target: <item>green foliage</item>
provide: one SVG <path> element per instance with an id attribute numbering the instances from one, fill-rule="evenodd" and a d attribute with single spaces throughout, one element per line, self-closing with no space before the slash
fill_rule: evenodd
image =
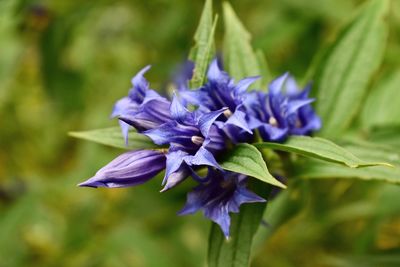
<path id="1" fill-rule="evenodd" d="M 69 133 L 70 136 L 94 142 L 113 147 L 131 150 L 138 149 L 145 149 L 160 148 L 152 142 L 147 136 L 140 134 L 132 130 L 129 133 L 128 139 L 128 143 L 126 144 L 119 127 L 112 127 L 108 128 L 86 131 L 72 132 Z"/>
<path id="2" fill-rule="evenodd" d="M 400 151 L 400 137 L 399 133 L 400 131 L 400 127 L 396 125 L 392 125 L 384 127 L 379 127 L 371 129 L 368 136 L 368 139 L 372 142 L 385 145 L 390 146 L 393 150 Z"/>
<path id="3" fill-rule="evenodd" d="M 244 143 L 236 145 L 232 151 L 231 151 L 221 160 L 220 164 L 223 169 L 230 171 L 244 174 L 258 179 L 269 184 L 277 186 L 283 188 L 287 187 L 280 182 L 269 173 L 267 166 L 263 158 L 261 153 L 252 145 Z"/>
<path id="4" fill-rule="evenodd" d="M 363 180 L 374 180 L 387 182 L 391 183 L 400 184 L 400 166 L 399 162 L 400 158 L 400 154 L 387 147 L 380 145 L 366 143 L 351 143 L 344 146 L 350 152 L 359 157 L 369 161 L 382 162 L 384 161 L 390 163 L 392 167 L 377 166 L 358 169 L 345 168 L 340 166 L 330 165 L 318 162 L 308 162 L 307 164 L 303 164 L 303 167 L 297 166 L 296 171 L 300 177 L 309 178 L 325 179 L 328 178 L 349 178 L 353 179 L 355 178 Z"/>
<path id="5" fill-rule="evenodd" d="M 266 67 L 265 66 L 261 66 L 255 53 L 250 42 L 250 35 L 244 27 L 242 23 L 234 12 L 231 6 L 228 2 L 224 2 L 223 5 L 224 23 L 225 27 L 224 46 L 224 61 L 227 69 L 232 77 L 238 80 L 248 76 L 261 75 L 261 67 L 266 71 Z"/>
<path id="6" fill-rule="evenodd" d="M 365 104 L 361 114 L 362 126 L 366 128 L 370 128 L 374 126 L 396 125 L 400 125 L 400 106 L 398 101 L 396 100 L 400 98 L 400 71 L 396 71 L 387 76 L 383 79 L 380 79 L 369 95 L 365 102 Z"/>
<path id="7" fill-rule="evenodd" d="M 189 59 L 195 63 L 195 67 L 192 79 L 190 82 L 191 87 L 194 88 L 200 87 L 204 83 L 207 67 L 211 59 L 214 55 L 215 51 L 214 35 L 218 19 L 218 16 L 215 16 L 214 22 L 212 19 L 213 16 L 212 11 L 212 0 L 207 0 L 205 3 L 198 27 L 194 36 L 195 43 L 194 47 L 190 51 Z"/>
<path id="8" fill-rule="evenodd" d="M 383 19 L 387 13 L 389 4 L 387 0 L 374 0 L 369 2 L 348 26 L 343 29 L 341 35 L 334 44 L 323 63 L 319 67 L 319 72 L 316 77 L 317 99 L 317 113 L 321 116 L 324 123 L 321 133 L 324 136 L 335 136 L 344 132 L 350 125 L 360 107 L 362 99 L 365 95 L 369 81 L 379 66 L 382 60 L 387 37 L 387 26 Z"/>
<path id="9" fill-rule="evenodd" d="M 267 148 L 294 153 L 308 157 L 313 158 L 319 159 L 330 162 L 339 163 L 347 166 L 353 168 L 365 167 L 369 166 L 382 165 L 391 166 L 390 164 L 382 162 L 371 162 L 360 159 L 350 152 L 345 149 L 326 139 L 316 137 L 300 136 L 292 136 L 284 143 L 278 143 L 268 142 L 253 144 L 258 148 Z"/>

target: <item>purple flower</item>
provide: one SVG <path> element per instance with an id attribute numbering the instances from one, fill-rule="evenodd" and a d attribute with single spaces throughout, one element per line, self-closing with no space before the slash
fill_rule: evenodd
<path id="1" fill-rule="evenodd" d="M 230 212 L 238 213 L 240 205 L 244 203 L 265 202 L 265 200 L 246 188 L 246 181 L 247 179 L 245 175 L 229 172 L 212 171 L 208 173 L 212 175 L 212 178 L 209 183 L 198 185 L 193 191 L 188 193 L 187 198 L 187 202 L 183 209 L 178 213 L 181 215 L 192 214 L 201 209 L 206 217 L 218 224 L 221 228 L 225 236 L 228 238 L 230 234 L 229 230 L 230 228 Z"/>
<path id="2" fill-rule="evenodd" d="M 308 135 L 315 131 L 319 130 L 323 126 L 320 118 L 315 112 L 311 104 L 307 104 L 300 107 L 289 119 L 290 130 L 290 134 L 297 135 Z M 307 101 L 309 98 L 309 93 L 311 89 L 311 85 L 306 86 L 304 90 L 300 91 L 296 82 L 293 78 L 289 76 L 286 82 L 287 92 L 288 96 L 291 101 Z"/>
<path id="3" fill-rule="evenodd" d="M 172 102 L 162 97 L 149 87 L 149 83 L 143 76 L 150 66 L 145 67 L 132 80 L 133 86 L 128 95 L 115 104 L 112 116 L 119 118 L 125 141 L 130 125 L 147 136 L 157 145 L 169 145 L 168 150 L 137 150 L 122 154 L 97 172 L 94 176 L 78 186 L 97 187 L 124 187 L 137 185 L 146 182 L 165 169 L 162 193 L 176 186 L 190 176 L 198 182 L 198 186 L 188 193 L 186 205 L 179 213 L 180 215 L 191 214 L 203 209 L 205 216 L 219 225 L 227 238 L 229 237 L 230 219 L 230 212 L 238 213 L 242 203 L 265 202 L 265 200 L 246 188 L 247 178 L 244 174 L 223 171 L 216 159 L 218 155 L 225 152 L 231 143 L 251 142 L 253 131 L 257 129 L 264 140 L 281 142 L 290 134 L 303 135 L 309 134 L 321 127 L 321 120 L 315 113 L 311 105 L 314 100 L 309 98 L 310 86 L 300 92 L 294 79 L 287 74 L 282 75 L 270 83 L 268 94 L 260 91 L 246 92 L 248 88 L 259 77 L 248 77 L 236 83 L 219 66 L 216 59 L 210 64 L 207 74 L 208 82 L 196 90 L 189 90 L 188 82 L 193 72 L 193 64 L 187 63 L 181 73 L 175 80 L 181 99 L 174 95 Z M 196 172 L 202 167 L 206 167 L 208 171 L 204 178 Z M 190 110 L 192 104 L 198 109 Z"/>
<path id="4" fill-rule="evenodd" d="M 248 114 L 249 125 L 251 129 L 258 129 L 262 138 L 267 141 L 274 141 L 278 142 L 282 141 L 290 134 L 296 133 L 301 134 L 309 134 L 311 131 L 319 129 L 318 123 L 319 119 L 315 114 L 310 104 L 315 100 L 308 98 L 308 89 L 299 92 L 292 78 L 286 73 L 270 83 L 269 88 L 269 92 L 265 93 L 260 91 L 255 91 L 248 94 L 245 103 Z"/>
<path id="5" fill-rule="evenodd" d="M 107 187 L 112 188 L 134 186 L 145 182 L 152 178 L 164 169 L 165 169 L 166 159 L 165 155 L 163 152 L 155 150 L 138 150 L 127 152 L 119 156 L 105 166 L 96 173 L 95 176 L 82 183 L 78 186 L 95 187 Z"/>
<path id="6" fill-rule="evenodd" d="M 198 106 L 199 110 L 207 112 L 219 110 L 225 108 L 224 116 L 221 121 L 216 123 L 219 127 L 225 131 L 227 136 L 234 142 L 239 142 L 246 141 L 252 133 L 247 121 L 246 120 L 246 112 L 243 104 L 246 94 L 247 88 L 260 77 L 250 77 L 240 80 L 236 85 L 227 73 L 219 68 L 217 58 L 211 62 L 207 75 L 208 82 L 203 86 L 197 90 L 187 90 L 181 92 L 182 98 L 191 104 Z"/>
<path id="7" fill-rule="evenodd" d="M 189 82 L 192 78 L 195 65 L 193 61 L 187 60 L 181 66 L 180 65 L 178 70 L 175 74 L 173 80 L 175 85 L 178 90 L 179 91 L 188 90 L 189 88 Z"/>
<path id="8" fill-rule="evenodd" d="M 176 96 L 174 96 L 170 109 L 172 120 L 163 124 L 156 128 L 145 131 L 144 134 L 151 138 L 156 145 L 171 145 L 167 154 L 166 171 L 163 183 L 168 185 L 164 190 L 168 189 L 171 185 L 170 179 L 177 180 L 176 177 L 171 179 L 171 175 L 178 171 L 184 173 L 193 172 L 192 168 L 188 168 L 185 172 L 183 169 L 192 166 L 208 166 L 221 168 L 213 155 L 226 148 L 225 143 L 225 139 L 221 132 L 213 123 L 226 109 L 222 109 L 215 111 L 203 113 L 197 111 L 191 112 L 183 106 Z M 181 180 L 183 176 L 179 176 Z"/>
<path id="9" fill-rule="evenodd" d="M 149 83 L 143 76 L 150 68 L 150 66 L 145 66 L 136 76 L 132 78 L 132 84 L 133 86 L 129 92 L 128 96 L 123 98 L 116 102 L 111 117 L 120 117 L 120 124 L 126 143 L 130 124 L 139 131 L 144 131 L 155 127 L 169 120 L 170 118 L 169 111 L 170 101 L 162 97 L 155 91 L 149 88 Z"/>

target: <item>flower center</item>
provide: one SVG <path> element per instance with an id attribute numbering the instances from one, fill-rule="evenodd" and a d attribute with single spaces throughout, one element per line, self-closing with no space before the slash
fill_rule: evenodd
<path id="1" fill-rule="evenodd" d="M 269 124 L 271 124 L 271 125 L 276 127 L 277 125 L 278 127 L 278 122 L 277 121 L 274 117 L 270 117 L 269 120 Z"/>
<path id="2" fill-rule="evenodd" d="M 231 116 L 232 116 L 232 112 L 228 109 L 226 109 L 223 113 L 227 119 L 228 118 Z"/>
<path id="3" fill-rule="evenodd" d="M 197 145 L 200 146 L 203 144 L 204 140 L 204 138 L 199 136 L 192 136 L 191 139 L 192 142 Z"/>

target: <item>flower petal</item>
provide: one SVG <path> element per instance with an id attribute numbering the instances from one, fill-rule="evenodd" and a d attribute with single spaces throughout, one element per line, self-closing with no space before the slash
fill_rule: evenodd
<path id="1" fill-rule="evenodd" d="M 212 153 L 203 147 L 200 147 L 199 149 L 194 156 L 189 156 L 189 155 L 185 157 L 185 161 L 189 166 L 194 165 L 205 165 L 217 168 L 222 170 L 222 169 L 215 159 Z"/>
<path id="2" fill-rule="evenodd" d="M 237 83 L 235 87 L 235 91 L 237 94 L 241 94 L 245 93 L 245 92 L 251 84 L 255 82 L 256 80 L 260 79 L 261 76 L 251 76 L 253 77 L 248 77 L 241 80 Z"/>
<path id="3" fill-rule="evenodd" d="M 246 131 L 251 134 L 252 134 L 252 131 L 249 126 L 246 120 L 246 114 L 240 110 L 237 109 L 228 119 L 226 122 L 226 124 L 234 125 Z"/>
<path id="4" fill-rule="evenodd" d="M 171 116 L 172 118 L 180 123 L 184 122 L 185 118 L 189 115 L 189 111 L 185 108 L 179 100 L 177 96 L 174 94 L 172 102 L 170 109 Z"/>
<path id="5" fill-rule="evenodd" d="M 181 166 L 185 158 L 185 157 L 189 154 L 181 150 L 176 150 L 178 151 L 169 152 L 166 156 L 167 160 L 166 161 L 166 170 L 163 182 L 162 184 L 164 185 L 172 174 L 177 171 Z"/>
<path id="6" fill-rule="evenodd" d="M 210 64 L 207 74 L 207 76 L 208 80 L 214 83 L 228 83 L 230 79 L 228 74 L 220 69 L 219 65 L 218 64 L 218 59 L 214 59 Z"/>
<path id="7" fill-rule="evenodd" d="M 204 114 L 200 116 L 198 124 L 201 132 L 204 137 L 208 137 L 208 134 L 211 127 L 214 122 L 227 108 L 222 108 L 222 109 Z"/>
<path id="8" fill-rule="evenodd" d="M 279 94 L 281 91 L 283 86 L 289 75 L 288 71 L 287 73 L 284 74 L 280 76 L 274 80 L 269 84 L 269 93 L 272 94 Z"/>

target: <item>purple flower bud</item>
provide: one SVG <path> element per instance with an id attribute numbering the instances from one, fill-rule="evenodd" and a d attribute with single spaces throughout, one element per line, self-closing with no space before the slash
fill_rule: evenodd
<path id="1" fill-rule="evenodd" d="M 145 182 L 152 178 L 165 168 L 166 158 L 163 152 L 155 150 L 137 150 L 133 151 L 127 152 L 119 156 L 112 161 L 97 172 L 95 176 L 82 183 L 78 186 L 95 187 L 93 188 L 102 187 L 107 187 L 111 188 L 132 186 L 144 183 Z"/>

